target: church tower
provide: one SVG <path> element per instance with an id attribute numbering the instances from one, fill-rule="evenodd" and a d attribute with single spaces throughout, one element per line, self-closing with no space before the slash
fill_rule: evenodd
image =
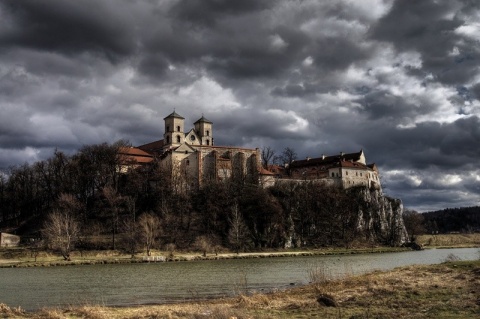
<path id="1" fill-rule="evenodd" d="M 185 138 L 184 127 L 184 121 L 185 119 L 174 111 L 174 112 L 164 118 L 165 125 L 164 140 L 164 148 L 165 150 L 170 148 L 179 146 L 183 143 Z"/>
<path id="2" fill-rule="evenodd" d="M 213 127 L 213 123 L 212 122 L 208 120 L 202 115 L 202 117 L 194 123 L 194 128 L 196 133 L 199 137 L 201 141 L 201 145 L 212 146 L 213 146 L 213 135 L 212 131 Z"/>

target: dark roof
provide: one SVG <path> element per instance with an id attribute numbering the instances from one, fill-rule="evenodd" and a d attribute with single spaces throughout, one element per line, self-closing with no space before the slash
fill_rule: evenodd
<path id="1" fill-rule="evenodd" d="M 289 167 L 293 168 L 316 165 L 326 165 L 341 161 L 357 161 L 361 158 L 362 151 L 359 152 L 346 154 L 342 154 L 331 156 L 326 156 L 317 158 L 313 158 L 302 160 L 297 160 L 291 163 Z"/>
<path id="2" fill-rule="evenodd" d="M 171 114 L 164 118 L 164 120 L 168 118 L 173 118 L 171 117 L 176 118 L 183 119 L 185 118 L 179 115 L 179 114 L 174 111 L 174 112 L 171 113 Z"/>
<path id="3" fill-rule="evenodd" d="M 212 122 L 207 119 L 202 115 L 202 117 L 193 124 L 195 124 L 203 122 L 206 123 L 213 124 Z"/>

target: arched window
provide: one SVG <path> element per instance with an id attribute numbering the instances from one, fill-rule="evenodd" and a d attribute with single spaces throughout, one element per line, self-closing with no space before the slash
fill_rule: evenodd
<path id="1" fill-rule="evenodd" d="M 169 126 L 166 127 L 166 132 L 169 132 L 170 128 L 169 130 Z"/>
<path id="2" fill-rule="evenodd" d="M 179 135 L 176 136 L 177 143 L 180 143 L 180 139 L 181 140 Z"/>
<path id="3" fill-rule="evenodd" d="M 206 142 L 207 147 L 209 145 L 211 145 L 209 143 L 211 142 L 207 139 Z"/>
<path id="4" fill-rule="evenodd" d="M 180 126 L 177 126 L 177 131 L 180 132 Z"/>
<path id="5" fill-rule="evenodd" d="M 190 162 L 187 158 L 186 163 L 187 167 L 190 163 Z"/>
<path id="6" fill-rule="evenodd" d="M 208 129 L 206 132 L 206 136 L 209 136 L 210 133 Z"/>

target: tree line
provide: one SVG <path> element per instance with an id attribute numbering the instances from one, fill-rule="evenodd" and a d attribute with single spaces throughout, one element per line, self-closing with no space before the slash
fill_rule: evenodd
<path id="1" fill-rule="evenodd" d="M 113 144 L 84 145 L 75 155 L 69 156 L 58 150 L 47 160 L 13 167 L 0 180 L 0 229 L 12 229 L 34 242 L 39 237 L 51 247 L 59 251 L 67 260 L 74 245 L 79 249 L 121 249 L 134 254 L 140 249 L 150 253 L 151 249 L 158 248 L 172 251 L 176 249 L 196 249 L 203 252 L 225 249 L 240 251 L 268 248 L 338 246 L 348 247 L 357 241 L 385 243 L 383 238 L 369 238 L 369 234 L 359 234 L 357 224 L 358 209 L 362 202 L 360 192 L 355 189 L 346 191 L 319 183 L 279 183 L 269 188 L 264 188 L 256 181 L 234 176 L 221 180 L 208 180 L 202 188 L 178 191 L 177 180 L 155 162 L 141 166 L 131 165 L 129 170 L 120 170 L 126 164 L 119 151 L 120 147 L 129 147 L 128 142 L 120 141 Z M 295 153 L 289 149 L 290 157 Z"/>

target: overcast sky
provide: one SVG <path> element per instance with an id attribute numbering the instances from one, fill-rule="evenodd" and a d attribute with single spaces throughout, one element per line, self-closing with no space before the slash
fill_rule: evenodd
<path id="1" fill-rule="evenodd" d="M 383 176 L 386 194 L 402 199 L 405 207 L 422 211 L 455 207 L 480 205 L 480 1 L 386 0 L 299 1 L 155 0 L 146 1 L 94 0 L 75 1 L 55 0 L 1 0 L 0 5 L 0 169 L 51 157 L 55 148 L 71 155 L 83 145 L 128 139 L 134 146 L 161 139 L 164 129 L 163 118 L 174 110 L 186 118 L 187 128 L 203 115 L 212 122 L 216 145 L 259 147 L 270 146 L 280 153 L 286 147 L 294 148 L 300 158 L 364 150 L 369 163 L 376 162 Z"/>

